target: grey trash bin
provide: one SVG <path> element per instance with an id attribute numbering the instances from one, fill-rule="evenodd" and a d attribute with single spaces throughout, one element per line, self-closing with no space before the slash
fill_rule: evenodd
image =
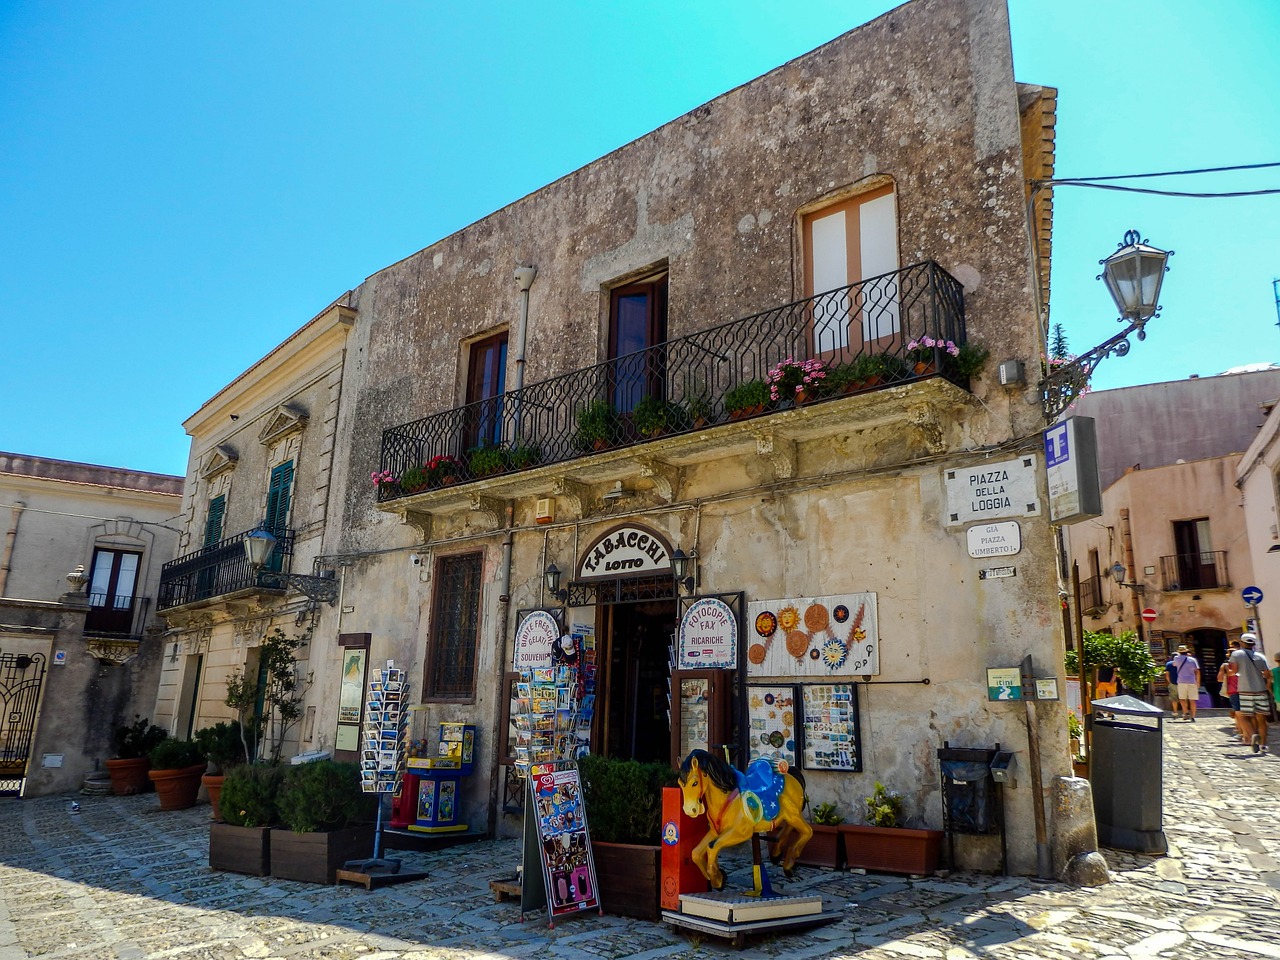
<path id="1" fill-rule="evenodd" d="M 1126 695 L 1092 701 L 1094 710 L 1091 767 L 1092 790 L 1098 839 L 1101 844 L 1121 849 L 1147 853 L 1167 853 L 1167 842 L 1163 831 L 1162 710 L 1134 697 Z"/>

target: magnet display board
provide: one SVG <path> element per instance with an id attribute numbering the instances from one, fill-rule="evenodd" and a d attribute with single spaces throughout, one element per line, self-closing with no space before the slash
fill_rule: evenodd
<path id="1" fill-rule="evenodd" d="M 586 910 L 599 910 L 600 906 L 580 780 L 576 764 L 570 763 L 534 764 L 529 771 L 529 792 L 525 815 L 525 848 L 521 903 L 523 912 L 546 906 L 550 927 L 558 917 Z M 535 858 L 539 867 L 533 870 Z"/>
<path id="2" fill-rule="evenodd" d="M 782 677 L 809 680 L 879 674 L 876 593 L 851 594 L 748 602 L 747 672 L 749 678 Z"/>
<path id="3" fill-rule="evenodd" d="M 807 684 L 802 686 L 803 726 L 803 767 L 809 770 L 836 770 L 860 772 L 863 768 L 856 686 L 851 683 Z"/>

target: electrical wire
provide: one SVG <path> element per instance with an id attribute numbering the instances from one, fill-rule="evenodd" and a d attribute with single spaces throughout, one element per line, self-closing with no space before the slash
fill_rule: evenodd
<path id="1" fill-rule="evenodd" d="M 1064 178 L 1064 181 L 1036 181 L 1046 183 L 1069 182 L 1089 182 L 1094 181 L 1151 178 L 1170 176 L 1195 175 L 1199 174 L 1280 167 L 1280 162 L 1256 163 L 1258 164 L 1239 165 L 1166 172 L 1090 177 L 1076 177 Z"/>
<path id="2" fill-rule="evenodd" d="M 1280 188 L 1266 189 L 1251 191 L 1215 192 L 1192 192 L 1170 191 L 1121 186 L 1112 184 L 1067 180 L 1040 181 L 1044 185 L 1053 187 L 1064 186 L 1073 186 L 1170 197 L 1193 198 L 1231 198 L 1280 194 Z"/>

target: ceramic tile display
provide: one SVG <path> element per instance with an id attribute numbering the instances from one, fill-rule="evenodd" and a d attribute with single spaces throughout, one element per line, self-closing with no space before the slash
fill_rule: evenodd
<path id="1" fill-rule="evenodd" d="M 803 768 L 810 770 L 835 770 L 861 772 L 862 766 L 856 687 L 850 683 L 802 684 L 803 746 Z"/>
<path id="2" fill-rule="evenodd" d="M 405 764 L 410 686 L 403 671 L 394 667 L 393 661 L 388 661 L 387 667 L 376 672 L 369 682 L 366 703 L 361 765 L 362 790 L 367 793 L 393 794 L 398 791 Z"/>
<path id="3" fill-rule="evenodd" d="M 747 690 L 749 759 L 753 760 L 763 757 L 785 760 L 788 766 L 797 766 L 798 732 L 795 687 L 788 685 L 748 685 Z"/>
<path id="4" fill-rule="evenodd" d="M 747 678 L 792 677 L 802 680 L 840 678 L 879 674 L 876 595 L 872 593 L 851 594 L 748 602 Z"/>

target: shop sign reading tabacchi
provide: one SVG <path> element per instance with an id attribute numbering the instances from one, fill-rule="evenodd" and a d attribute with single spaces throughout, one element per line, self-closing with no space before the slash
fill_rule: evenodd
<path id="1" fill-rule="evenodd" d="M 653 573 L 669 572 L 671 568 L 669 551 L 666 545 L 654 532 L 633 526 L 624 526 L 606 533 L 584 553 L 578 571 L 578 579 L 587 579 Z"/>
<path id="2" fill-rule="evenodd" d="M 948 526 L 1007 517 L 1027 517 L 1039 515 L 1041 510 L 1037 487 L 1037 456 L 1026 455 L 1010 460 L 982 463 L 962 468 L 947 468 L 943 473 L 947 504 L 945 520 Z"/>

